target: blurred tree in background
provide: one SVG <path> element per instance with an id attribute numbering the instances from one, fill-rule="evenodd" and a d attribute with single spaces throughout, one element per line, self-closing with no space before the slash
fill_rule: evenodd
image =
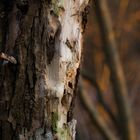
<path id="1" fill-rule="evenodd" d="M 107 0 L 107 3 L 103 3 L 106 1 L 98 1 L 94 0 L 90 6 L 90 10 L 89 15 L 84 45 L 84 55 L 82 68 L 81 73 L 80 86 L 77 99 L 75 111 L 75 116 L 78 120 L 77 133 L 77 140 L 94 140 L 114 139 L 131 140 L 140 139 L 139 130 L 140 132 L 140 117 L 139 106 L 140 106 L 138 93 L 140 88 L 139 89 L 140 76 L 139 74 L 140 66 L 139 62 L 140 58 L 140 42 L 139 38 L 140 24 L 140 1 L 136 0 L 125 0 L 121 1 L 116 0 L 112 1 L 111 0 Z M 115 46 L 115 52 L 111 51 L 109 50 Z M 107 10 L 104 4 L 108 6 Z M 82 102 L 80 97 L 82 94 Z M 117 97 L 119 93 L 120 97 Z M 110 52 L 108 52 L 107 48 Z"/>

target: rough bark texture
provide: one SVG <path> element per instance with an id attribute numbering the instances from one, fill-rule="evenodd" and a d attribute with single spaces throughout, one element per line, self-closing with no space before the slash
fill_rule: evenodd
<path id="1" fill-rule="evenodd" d="M 0 140 L 51 140 L 55 139 L 62 140 L 75 140 L 75 128 L 76 122 L 72 116 L 74 93 L 76 86 L 81 55 L 82 37 L 86 21 L 86 7 L 89 0 L 17 0 L 19 1 L 11 0 L 2 0 L 0 3 L 0 51 L 16 59 L 17 64 L 12 64 L 10 61 L 0 60 Z"/>

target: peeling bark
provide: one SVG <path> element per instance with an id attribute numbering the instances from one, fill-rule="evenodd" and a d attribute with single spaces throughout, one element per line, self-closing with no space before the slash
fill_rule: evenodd
<path id="1" fill-rule="evenodd" d="M 87 0 L 58 0 L 60 1 L 53 0 L 49 1 L 45 0 L 25 0 L 13 1 L 15 0 L 8 1 L 2 0 L 0 7 L 0 16 L 3 12 L 3 16 L 0 19 L 0 51 L 3 53 L 16 59 L 17 64 L 13 64 L 9 62 L 5 63 L 5 60 L 1 57 L 0 64 L 0 139 L 5 140 L 75 140 L 75 130 L 76 122 L 73 118 L 72 114 L 73 106 L 73 102 L 75 95 L 77 80 L 82 48 L 82 34 L 84 30 L 86 21 L 86 10 L 88 2 Z"/>

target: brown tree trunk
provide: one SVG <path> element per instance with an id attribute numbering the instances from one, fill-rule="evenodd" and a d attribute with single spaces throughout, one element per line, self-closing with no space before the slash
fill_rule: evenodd
<path id="1" fill-rule="evenodd" d="M 0 64 L 0 140 L 52 140 L 56 139 L 61 140 L 75 140 L 75 128 L 76 122 L 73 118 L 72 114 L 73 104 L 73 100 L 75 96 L 74 92 L 77 84 L 78 72 L 80 62 L 82 45 L 82 33 L 83 33 L 86 21 L 86 7 L 89 0 L 16 0 L 2 0 L 0 3 L 0 47 L 1 57 Z"/>

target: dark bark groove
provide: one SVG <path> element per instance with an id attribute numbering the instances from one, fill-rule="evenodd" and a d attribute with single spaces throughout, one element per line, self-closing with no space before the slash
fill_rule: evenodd
<path id="1" fill-rule="evenodd" d="M 5 140 L 59 140 L 75 140 L 75 130 L 76 122 L 73 118 L 72 112 L 74 104 L 75 93 L 79 72 L 79 66 L 81 54 L 82 33 L 85 27 L 86 21 L 86 7 L 88 2 L 86 0 L 80 1 L 65 1 L 61 2 L 56 0 L 2 0 L 0 7 L 0 90 L 0 139 Z M 10 58 L 13 58 L 17 61 L 10 61 L 1 57 L 3 53 Z M 71 23 L 73 27 L 68 28 Z M 70 16 L 76 13 L 78 13 L 74 16 Z M 8 134 L 6 135 L 6 130 Z M 3 16 L 1 16 L 3 12 Z"/>
<path id="2" fill-rule="evenodd" d="M 49 23 L 47 18 L 48 10 L 47 8 L 48 6 L 47 2 L 42 2 L 37 0 L 31 1 L 9 1 L 9 4 L 4 0 L 2 4 L 8 9 L 5 13 L 6 26 L 6 34 L 3 34 L 2 30 L 3 27 L 1 23 L 1 42 L 4 42 L 0 49 L 6 53 L 14 56 L 18 62 L 16 66 L 10 63 L 4 65 L 1 59 L 0 72 L 0 122 L 1 120 L 0 129 L 0 140 L 14 140 L 23 139 L 18 135 L 21 134 L 27 139 L 32 138 L 34 139 L 41 134 L 42 139 L 45 139 L 45 134 L 51 132 L 51 126 L 47 125 L 51 122 L 46 122 L 44 116 L 44 111 L 46 106 L 46 102 L 45 95 L 41 95 L 40 96 L 35 94 L 35 90 L 40 90 L 40 94 L 48 91 L 43 91 L 44 89 L 38 83 L 42 77 L 41 72 L 46 66 L 46 64 L 50 64 L 55 52 L 54 43 L 55 39 L 56 31 L 49 31 Z M 53 32 L 53 34 L 49 36 L 50 32 Z M 1 14 L 4 8 L 1 8 Z M 46 61 L 46 63 L 43 62 Z"/>

